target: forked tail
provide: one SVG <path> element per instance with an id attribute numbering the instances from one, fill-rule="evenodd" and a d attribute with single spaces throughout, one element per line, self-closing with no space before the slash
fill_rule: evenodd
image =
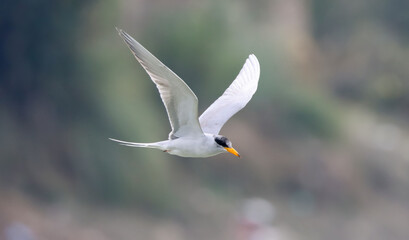
<path id="1" fill-rule="evenodd" d="M 162 146 L 160 144 L 156 143 L 142 143 L 128 142 L 115 139 L 111 138 L 108 138 L 111 140 L 117 142 L 121 145 L 132 147 L 138 147 L 151 148 L 162 149 Z"/>

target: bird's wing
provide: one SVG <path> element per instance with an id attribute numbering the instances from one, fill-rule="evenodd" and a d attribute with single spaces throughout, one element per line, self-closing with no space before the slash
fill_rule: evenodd
<path id="1" fill-rule="evenodd" d="M 196 96 L 184 81 L 171 70 L 167 67 L 147 50 L 143 46 L 122 30 L 117 28 L 119 34 L 128 46 L 136 58 L 149 75 L 152 80 L 158 89 L 168 115 L 172 129 L 171 133 L 169 135 L 170 139 L 187 136 L 196 136 L 203 135 L 203 132 L 198 121 L 198 100 Z"/>
<path id="2" fill-rule="evenodd" d="M 221 96 L 201 115 L 199 119 L 203 132 L 207 133 L 218 134 L 223 125 L 235 114 L 243 108 L 250 100 L 257 89 L 260 73 L 260 66 L 258 60 L 255 55 L 251 54 L 246 61 L 243 67 L 237 77 Z"/>

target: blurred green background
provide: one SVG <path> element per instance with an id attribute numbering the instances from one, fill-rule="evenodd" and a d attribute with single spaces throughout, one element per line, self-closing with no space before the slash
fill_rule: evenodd
<path id="1" fill-rule="evenodd" d="M 297 0 L 250 1 L 144 0 L 3 0 L 0 4 L 0 240 L 56 239 L 151 239 L 155 240 L 212 239 L 278 239 L 372 239 L 409 239 L 409 2 L 404 0 L 359 0 L 355 1 Z M 253 52 L 262 64 L 259 89 L 247 107 L 231 119 L 221 131 L 242 155 L 242 159 L 226 154 L 206 159 L 179 158 L 155 150 L 126 148 L 109 141 L 109 137 L 138 142 L 158 141 L 167 138 L 170 128 L 165 110 L 155 87 L 117 34 L 115 26 L 125 30 L 184 79 L 198 97 L 200 114 L 219 96 L 237 75 L 248 55 Z"/>

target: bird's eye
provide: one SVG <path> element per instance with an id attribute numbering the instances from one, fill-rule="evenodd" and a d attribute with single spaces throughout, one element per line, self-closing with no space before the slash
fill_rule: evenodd
<path id="1" fill-rule="evenodd" d="M 223 143 L 220 138 L 215 138 L 215 142 L 220 145 L 223 145 Z"/>
<path id="2" fill-rule="evenodd" d="M 217 144 L 223 147 L 228 147 L 228 144 L 229 140 L 227 138 L 223 137 L 216 137 L 215 140 Z"/>

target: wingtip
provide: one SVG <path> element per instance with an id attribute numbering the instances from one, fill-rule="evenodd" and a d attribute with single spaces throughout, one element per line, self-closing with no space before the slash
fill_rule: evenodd
<path id="1" fill-rule="evenodd" d="M 249 55 L 249 58 L 252 59 L 258 60 L 255 54 L 253 54 L 253 53 Z"/>
<path id="2" fill-rule="evenodd" d="M 121 29 L 117 27 L 115 27 L 115 28 L 120 36 L 123 37 L 125 32 Z"/>
<path id="3" fill-rule="evenodd" d="M 119 35 L 128 45 L 129 47 L 130 42 L 135 41 L 128 33 L 121 29 L 116 27 L 116 31 L 117 30 Z"/>
<path id="4" fill-rule="evenodd" d="M 248 59 L 255 67 L 259 68 L 259 64 L 260 66 L 258 59 L 255 55 L 255 53 L 254 55 L 253 53 L 249 55 Z"/>

